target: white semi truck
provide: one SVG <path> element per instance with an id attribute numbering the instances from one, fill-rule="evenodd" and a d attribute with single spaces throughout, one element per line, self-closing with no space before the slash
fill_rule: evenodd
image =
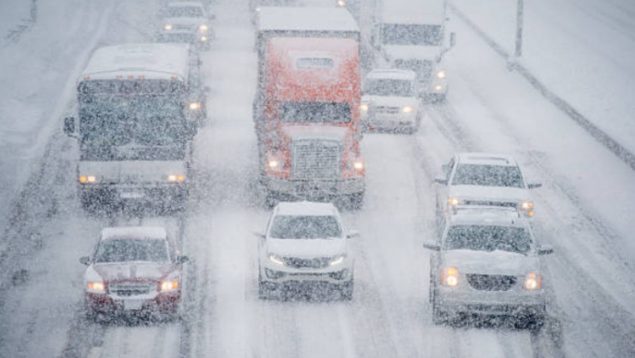
<path id="1" fill-rule="evenodd" d="M 371 44 L 374 50 L 374 61 L 376 67 L 388 67 L 411 70 L 416 73 L 421 97 L 430 101 L 444 101 L 448 90 L 447 79 L 448 74 L 443 62 L 444 55 L 455 43 L 454 32 L 446 37 L 446 0 L 377 0 L 375 7 L 373 26 L 371 30 Z"/>

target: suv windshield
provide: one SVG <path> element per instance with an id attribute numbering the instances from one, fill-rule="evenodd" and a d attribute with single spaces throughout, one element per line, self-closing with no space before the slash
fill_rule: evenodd
<path id="1" fill-rule="evenodd" d="M 367 80 L 364 85 L 364 94 L 382 96 L 391 96 L 410 97 L 414 96 L 413 83 L 405 80 L 385 79 L 373 79 L 371 80 Z"/>
<path id="2" fill-rule="evenodd" d="M 270 237 L 278 239 L 316 239 L 337 238 L 341 238 L 341 230 L 337 219 L 333 216 L 291 216 L 281 215 L 274 218 L 270 232 Z"/>
<path id="3" fill-rule="evenodd" d="M 439 25 L 404 24 L 384 24 L 382 27 L 382 33 L 383 43 L 389 45 L 408 45 L 431 46 L 438 46 L 441 44 L 443 36 L 443 28 Z"/>
<path id="4" fill-rule="evenodd" d="M 95 263 L 102 263 L 138 261 L 160 262 L 169 262 L 168 248 L 165 240 L 149 239 L 121 239 L 109 239 L 101 241 L 97 249 L 95 256 Z"/>
<path id="5" fill-rule="evenodd" d="M 452 180 L 452 185 L 471 185 L 488 186 L 509 187 L 524 188 L 521 172 L 519 168 L 514 166 L 487 165 L 465 164 L 460 164 L 457 169 Z"/>
<path id="6" fill-rule="evenodd" d="M 347 123 L 351 121 L 351 111 L 348 103 L 322 102 L 287 102 L 280 105 L 280 116 L 283 122 L 294 123 Z"/>
<path id="7" fill-rule="evenodd" d="M 167 13 L 167 17 L 203 17 L 204 15 L 202 9 L 199 7 L 173 6 L 175 7 L 169 7 Z"/>
<path id="8" fill-rule="evenodd" d="M 526 254 L 531 249 L 531 237 L 526 229 L 515 227 L 466 225 L 467 226 L 454 226 L 449 229 L 445 242 L 445 250 L 458 250 L 460 249 L 491 252 L 497 250 Z"/>

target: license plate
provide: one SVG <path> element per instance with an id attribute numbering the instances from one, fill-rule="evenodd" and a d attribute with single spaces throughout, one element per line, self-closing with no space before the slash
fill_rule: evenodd
<path id="1" fill-rule="evenodd" d="M 123 199 L 139 199 L 144 197 L 144 192 L 140 190 L 124 190 L 120 191 L 120 197 Z"/>
<path id="2" fill-rule="evenodd" d="M 124 310 L 139 310 L 143 307 L 144 300 L 134 299 L 130 299 L 126 300 L 123 300 L 123 304 Z"/>

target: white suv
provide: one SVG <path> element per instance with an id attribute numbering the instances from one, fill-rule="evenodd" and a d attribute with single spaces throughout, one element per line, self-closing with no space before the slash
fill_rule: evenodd
<path id="1" fill-rule="evenodd" d="M 352 299 L 353 289 L 353 272 L 354 262 L 348 239 L 358 234 L 353 232 L 345 234 L 339 212 L 333 204 L 308 202 L 282 202 L 275 207 L 269 221 L 265 234 L 259 235 L 259 298 L 268 298 L 274 294 L 279 297 L 285 297 L 290 293 L 329 293 L 334 288 L 340 291 L 341 297 L 348 300 Z"/>
<path id="2" fill-rule="evenodd" d="M 167 42 L 190 43 L 199 48 L 206 49 L 210 49 L 210 42 L 214 37 L 214 33 L 211 22 L 215 15 L 209 14 L 205 6 L 199 1 L 174 1 L 168 3 L 165 8 L 161 13 L 162 19 L 161 27 L 157 35 L 158 42 Z"/>
<path id="3" fill-rule="evenodd" d="M 364 80 L 360 110 L 364 128 L 368 131 L 378 130 L 385 131 L 414 133 L 419 127 L 422 114 L 420 107 L 420 101 L 417 94 L 416 73 L 409 70 L 387 69 L 377 69 L 370 72 Z"/>
<path id="4" fill-rule="evenodd" d="M 543 288 L 543 272 L 539 256 L 553 253 L 553 248 L 546 246 L 541 246 L 537 244 L 528 221 L 513 208 L 474 207 L 472 208 L 461 208 L 446 222 L 439 241 L 425 241 L 424 247 L 433 250 L 430 265 L 430 301 L 432 305 L 433 322 L 437 324 L 454 319 L 463 314 L 476 314 L 514 317 L 521 327 L 540 327 L 546 314 L 545 292 Z"/>
<path id="5" fill-rule="evenodd" d="M 458 207 L 475 205 L 482 206 L 508 207 L 515 208 L 525 216 L 534 217 L 534 204 L 528 189 L 539 188 L 542 184 L 536 183 L 526 183 L 521 170 L 516 161 L 509 155 L 486 153 L 461 153 L 454 156 L 449 163 L 443 166 L 444 176 L 435 179 L 436 183 L 441 184 L 437 191 L 437 217 L 452 215 Z"/>

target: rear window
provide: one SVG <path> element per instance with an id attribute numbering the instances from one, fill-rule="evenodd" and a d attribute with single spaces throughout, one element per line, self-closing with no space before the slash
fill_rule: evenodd
<path id="1" fill-rule="evenodd" d="M 278 239 L 316 239 L 337 238 L 341 238 L 341 229 L 337 219 L 333 216 L 297 216 L 279 215 L 274 218 L 270 232 L 270 237 Z"/>
<path id="2" fill-rule="evenodd" d="M 521 172 L 519 168 L 514 166 L 488 165 L 466 164 L 459 164 L 452 180 L 452 185 L 470 185 L 489 186 L 524 188 Z"/>
<path id="3" fill-rule="evenodd" d="M 322 102 L 287 102 L 280 105 L 280 117 L 283 122 L 294 123 L 347 123 L 351 121 L 351 110 L 348 103 Z"/>
<path id="4" fill-rule="evenodd" d="M 94 258 L 96 263 L 106 263 L 138 261 L 159 262 L 169 262 L 169 257 L 168 246 L 166 240 L 150 239 L 123 239 L 112 239 L 102 240 L 98 247 Z"/>
<path id="5" fill-rule="evenodd" d="M 525 254 L 531 249 L 531 237 L 526 229 L 517 227 L 492 226 L 470 225 L 463 225 L 459 226 L 454 226 L 449 229 L 445 242 L 445 250 L 459 250 L 459 249 L 490 252 L 497 250 Z"/>

